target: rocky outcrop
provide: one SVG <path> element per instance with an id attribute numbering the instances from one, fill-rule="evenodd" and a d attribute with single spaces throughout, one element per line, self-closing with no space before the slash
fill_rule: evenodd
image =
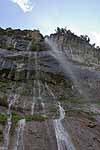
<path id="1" fill-rule="evenodd" d="M 37 30 L 23 30 L 23 31 L 19 29 L 14 29 L 16 30 L 9 28 L 5 29 L 5 30 L 1 28 L 0 31 L 0 48 L 5 48 L 11 50 L 27 51 L 29 49 L 33 49 L 33 45 L 34 47 L 35 49 L 36 47 L 37 46 L 33 44 L 36 44 L 37 42 L 38 45 L 42 43 L 44 38 L 43 37 L 41 33 Z"/>
<path id="2" fill-rule="evenodd" d="M 68 30 L 61 28 L 62 29 L 58 28 L 57 29 L 56 33 L 50 35 L 50 39 L 51 37 L 57 44 L 59 48 L 60 49 L 64 51 L 68 58 L 74 60 L 72 61 L 76 61 L 87 64 L 88 65 L 94 65 L 92 64 L 96 65 L 100 64 L 100 49 L 98 46 L 96 49 L 95 44 L 92 44 L 91 46 L 90 42 L 90 38 L 86 35 L 85 36 L 81 35 L 80 37 L 76 35 L 69 30 Z"/>

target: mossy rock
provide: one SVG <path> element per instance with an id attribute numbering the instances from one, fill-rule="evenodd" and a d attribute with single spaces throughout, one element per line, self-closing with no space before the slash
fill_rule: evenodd
<path id="1" fill-rule="evenodd" d="M 12 115 L 12 119 L 13 123 L 17 123 L 19 120 L 24 119 L 27 121 L 25 122 L 37 121 L 41 121 L 39 122 L 44 121 L 47 119 L 48 119 L 48 117 L 40 114 L 28 115 L 22 116 L 18 114 L 15 112 L 13 112 Z"/>
<path id="2" fill-rule="evenodd" d="M 27 122 L 32 121 L 37 121 L 41 122 L 47 120 L 49 118 L 47 116 L 36 114 L 35 116 L 35 114 L 32 116 L 25 116 L 26 121 L 29 121 Z"/>
<path id="3" fill-rule="evenodd" d="M 2 114 L 0 114 L 0 123 L 4 125 L 7 121 L 7 116 Z"/>

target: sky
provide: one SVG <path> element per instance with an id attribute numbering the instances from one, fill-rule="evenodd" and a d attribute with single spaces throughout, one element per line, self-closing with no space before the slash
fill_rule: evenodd
<path id="1" fill-rule="evenodd" d="M 96 45 L 100 46 L 100 0 L 0 0 L 0 27 L 5 28 L 10 27 L 14 28 L 27 29 L 39 29 L 42 34 L 46 35 L 52 33 L 54 33 L 56 28 L 59 27 L 66 27 L 76 34 L 80 35 L 83 34 L 87 34 L 91 39 L 91 43 L 96 43 Z"/>

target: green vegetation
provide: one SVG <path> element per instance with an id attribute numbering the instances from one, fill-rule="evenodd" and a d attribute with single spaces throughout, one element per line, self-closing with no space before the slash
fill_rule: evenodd
<path id="1" fill-rule="evenodd" d="M 28 115 L 22 116 L 14 112 L 12 114 L 12 122 L 16 124 L 19 120 L 24 119 L 26 119 L 27 122 L 34 121 L 41 121 L 39 122 L 44 121 L 47 119 L 48 119 L 48 117 L 44 115 L 36 114 L 35 113 L 32 117 L 32 115 Z M 8 116 L 4 114 L 0 114 L 0 122 L 1 124 L 5 124 L 7 120 Z"/>
<path id="2" fill-rule="evenodd" d="M 24 118 L 24 117 L 21 116 L 15 112 L 13 112 L 12 115 L 12 122 L 15 124 L 20 120 Z"/>
<path id="3" fill-rule="evenodd" d="M 48 119 L 48 117 L 43 115 L 37 114 L 32 115 L 34 116 L 25 116 L 26 121 L 39 121 L 40 122 L 44 121 Z"/>
<path id="4" fill-rule="evenodd" d="M 78 36 L 74 34 L 71 30 L 69 30 L 66 28 L 61 28 L 57 27 L 56 32 L 56 33 L 50 35 L 50 37 L 54 38 L 55 40 L 56 38 L 56 42 L 59 43 L 59 47 L 61 46 L 62 49 L 72 49 L 73 55 L 75 56 L 79 56 L 83 58 L 84 62 L 84 64 L 90 63 L 89 64 L 92 62 L 93 64 L 93 62 L 99 64 L 100 64 L 100 56 L 99 54 L 100 48 L 98 45 L 97 48 L 95 43 L 93 44 L 91 44 L 90 39 L 88 36 L 89 35 L 82 35 Z"/>
<path id="5" fill-rule="evenodd" d="M 39 122 L 44 121 L 47 119 L 48 119 L 48 117 L 43 115 L 37 114 L 32 115 L 34 116 L 30 115 L 21 116 L 15 112 L 13 112 L 12 115 L 12 119 L 14 123 L 17 123 L 19 120 L 24 119 L 28 122 L 35 121 L 41 121 Z"/>
<path id="6" fill-rule="evenodd" d="M 7 116 L 2 114 L 0 114 L 0 123 L 4 125 L 5 124 L 7 120 Z"/>

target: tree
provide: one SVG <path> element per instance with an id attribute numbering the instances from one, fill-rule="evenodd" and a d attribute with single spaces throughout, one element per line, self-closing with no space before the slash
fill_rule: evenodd
<path id="1" fill-rule="evenodd" d="M 90 38 L 86 35 L 81 35 L 80 38 L 88 43 L 90 42 Z"/>
<path id="2" fill-rule="evenodd" d="M 98 46 L 95 48 L 98 50 L 100 50 L 100 47 Z"/>
<path id="3" fill-rule="evenodd" d="M 59 27 L 57 27 L 56 33 L 60 33 L 61 31 Z"/>
<path id="4" fill-rule="evenodd" d="M 91 45 L 94 49 L 96 44 L 95 45 L 95 43 Z"/>

